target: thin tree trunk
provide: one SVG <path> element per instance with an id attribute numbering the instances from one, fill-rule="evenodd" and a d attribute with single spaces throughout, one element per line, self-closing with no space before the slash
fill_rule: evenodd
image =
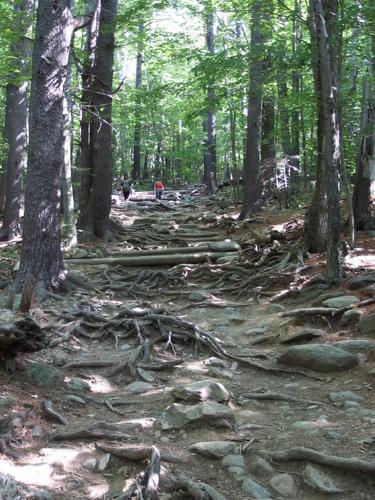
<path id="1" fill-rule="evenodd" d="M 252 12 L 251 44 L 254 51 L 253 58 L 250 69 L 250 81 L 247 123 L 246 152 L 244 168 L 243 183 L 244 193 L 240 219 L 244 219 L 250 216 L 256 208 L 258 197 L 259 170 L 260 152 L 260 137 L 261 115 L 262 91 L 264 75 L 263 74 L 263 57 L 264 43 L 261 26 L 263 18 L 262 9 L 262 2 L 259 0 L 255 0 L 253 4 Z"/>
<path id="2" fill-rule="evenodd" d="M 26 164 L 27 130 L 28 100 L 28 85 L 27 81 L 31 54 L 31 45 L 30 41 L 34 4 L 33 0 L 23 0 L 14 4 L 14 11 L 17 39 L 11 46 L 11 56 L 18 60 L 17 71 L 10 74 L 7 89 L 4 136 L 8 144 L 8 153 L 6 167 L 5 183 L 6 187 L 3 225 L 0 235 L 1 239 L 9 241 L 20 236 L 20 215 L 22 188 L 22 174 Z"/>
<path id="3" fill-rule="evenodd" d="M 216 174 L 217 176 L 216 165 L 217 161 L 216 152 L 216 94 L 213 80 L 210 76 L 207 92 L 207 114 L 205 124 L 205 137 L 204 160 L 204 180 L 207 185 L 208 193 L 213 194 L 217 189 L 217 183 Z M 215 53 L 214 15 L 212 3 L 210 0 L 207 5 L 206 22 L 206 44 L 208 52 L 212 57 Z"/>
<path id="4" fill-rule="evenodd" d="M 132 178 L 135 180 L 140 178 L 141 170 L 141 132 L 142 128 L 141 121 L 141 104 L 140 91 L 142 84 L 142 74 L 143 52 L 144 24 L 140 24 L 138 28 L 138 46 L 136 66 L 136 75 L 135 88 L 136 92 L 135 113 L 134 140 L 133 161 Z"/>
<path id="5" fill-rule="evenodd" d="M 273 97 L 267 97 L 263 100 L 262 113 L 262 126 L 261 149 L 261 155 L 260 192 L 259 194 L 263 204 L 268 203 L 273 199 L 273 184 L 275 176 L 276 164 L 275 131 L 275 107 Z"/>

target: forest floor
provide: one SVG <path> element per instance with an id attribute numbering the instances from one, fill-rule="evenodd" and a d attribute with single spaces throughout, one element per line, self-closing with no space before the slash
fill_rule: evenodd
<path id="1" fill-rule="evenodd" d="M 359 331 L 358 320 L 374 311 L 375 239 L 360 233 L 356 248 L 345 257 L 346 277 L 340 286 L 327 289 L 324 282 L 324 255 L 315 255 L 303 261 L 299 248 L 302 231 L 302 210 L 266 209 L 249 222 L 236 222 L 237 210 L 222 200 L 186 196 L 180 201 L 132 203 L 126 208 L 115 196 L 112 217 L 117 240 L 105 245 L 80 245 L 66 265 L 86 278 L 78 289 L 60 299 L 33 305 L 30 314 L 55 344 L 38 352 L 18 355 L 15 374 L 0 372 L 0 498 L 71 499 L 159 498 L 163 500 L 191 498 L 211 499 L 291 498 L 317 500 L 332 496 L 339 499 L 374 499 L 375 483 L 375 360 L 374 325 Z M 176 263 L 131 267 L 104 259 L 124 256 L 126 252 L 181 247 L 180 256 L 188 247 L 210 242 L 212 247 L 205 252 L 196 247 L 196 254 L 204 254 L 202 263 Z M 18 244 L 1 246 L 0 277 L 7 283 L 11 266 L 17 261 Z M 241 251 L 222 251 L 219 258 L 213 254 L 223 248 L 211 244 L 229 239 L 239 244 Z M 293 346 L 305 346 L 307 354 L 301 357 Z M 7 301 L 5 288 L 0 297 L 2 308 Z M 304 310 L 296 316 L 287 315 L 297 308 Z M 1 437 L 11 431 L 11 439 L 3 442 Z M 18 481 L 6 483 L 5 474 Z M 151 483 L 158 482 L 158 497 Z M 330 306 L 332 311 L 326 314 L 322 308 Z M 353 308 L 353 295 L 360 301 Z M 12 430 L 4 425 L 11 420 Z M 98 258 L 96 265 L 87 261 Z"/>

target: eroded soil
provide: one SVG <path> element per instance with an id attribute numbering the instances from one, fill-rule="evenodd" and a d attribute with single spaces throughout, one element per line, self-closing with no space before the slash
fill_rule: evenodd
<path id="1" fill-rule="evenodd" d="M 122 494 L 147 468 L 147 460 L 130 461 L 112 456 L 104 471 L 90 470 L 88 459 L 100 459 L 105 453 L 96 448 L 95 443 L 152 445 L 181 459 L 182 463 L 161 463 L 160 499 L 197 498 L 181 490 L 168 491 L 170 477 L 180 475 L 210 484 L 227 500 L 255 498 L 243 488 L 243 477 L 251 478 L 266 489 L 272 498 L 292 498 L 273 489 L 269 482 L 277 474 L 288 473 L 295 480 L 296 498 L 320 500 L 328 496 L 308 486 L 301 475 L 308 461 L 272 462 L 273 472 L 257 467 L 257 459 L 264 450 L 273 452 L 298 447 L 310 448 L 326 455 L 360 458 L 375 463 L 375 415 L 360 416 L 356 408 L 375 410 L 373 386 L 375 371 L 374 354 L 359 354 L 360 364 L 350 371 L 322 373 L 305 370 L 305 374 L 267 371 L 280 366 L 275 359 L 293 344 L 283 344 L 285 339 L 307 328 L 321 329 L 322 337 L 308 342 L 332 343 L 338 340 L 360 338 L 356 326 L 342 328 L 334 317 L 305 315 L 297 319 L 283 316 L 287 310 L 314 305 L 322 294 L 350 293 L 362 300 L 372 297 L 371 286 L 348 292 L 346 283 L 352 275 L 372 270 L 372 240 L 362 235 L 357 250 L 347 257 L 347 277 L 341 287 L 327 290 L 320 278 L 324 269 L 323 255 L 300 262 L 297 237 L 275 243 L 264 238 L 264 230 L 271 225 L 281 231 L 283 222 L 289 222 L 300 231 L 297 212 L 264 211 L 253 222 L 238 224 L 227 216 L 236 216 L 236 210 L 218 207 L 216 202 L 188 199 L 177 205 L 173 202 L 141 209 L 131 204 L 126 211 L 120 199 L 112 212 L 123 228 L 116 223 L 117 240 L 103 247 L 83 245 L 74 256 L 85 258 L 121 254 L 128 250 L 181 246 L 229 238 L 241 244 L 241 255 L 228 263 L 183 264 L 135 268 L 126 268 L 119 265 L 67 265 L 82 274 L 93 289 L 79 288 L 59 301 L 51 300 L 32 308 L 31 314 L 54 340 L 62 338 L 57 345 L 36 353 L 18 355 L 16 374 L 10 375 L 0 372 L 0 410 L 4 418 L 29 411 L 16 431 L 12 446 L 18 456 L 0 453 L 0 472 L 9 475 L 29 489 L 23 499 L 41 490 L 54 499 L 126 498 Z M 162 431 L 157 420 L 173 401 L 172 387 L 210 378 L 223 384 L 231 396 L 228 406 L 234 411 L 234 421 L 192 424 L 180 430 Z M 234 359 L 220 355 L 171 327 L 161 327 L 160 333 L 146 323 L 140 335 L 133 317 L 123 311 L 136 308 L 184 319 L 211 335 Z M 131 382 L 143 380 L 139 373 L 123 369 L 110 376 L 108 372 L 143 342 L 147 333 L 151 341 L 151 362 L 181 359 L 182 364 L 171 369 L 159 371 L 147 370 L 147 360 L 142 366 L 152 387 L 142 394 L 130 393 L 127 388 Z M 343 499 L 374 499 L 375 474 L 351 471 L 314 464 L 327 475 L 340 491 L 333 497 Z M 188 450 L 193 443 L 216 440 L 237 442 L 237 451 L 244 456 L 244 476 L 229 471 L 222 461 L 205 458 Z M 125 439 L 65 438 L 62 433 L 86 430 L 99 423 L 116 423 L 129 436 Z M 27 375 L 30 363 L 58 364 L 65 381 L 36 386 Z M 328 394 L 344 390 L 351 391 L 363 398 L 359 406 L 329 401 Z M 2 246 L 2 272 L 6 281 L 18 247 Z M 45 417 L 40 404 L 46 399 L 52 401 L 54 409 L 68 421 L 65 426 Z M 292 396 L 295 401 L 249 399 L 245 394 L 269 392 Z M 65 364 L 93 360 L 111 361 L 112 367 L 68 368 Z M 73 376 L 89 383 L 90 390 L 67 389 L 66 385 Z M 129 323 L 107 327 L 105 323 L 114 319 L 122 310 Z M 240 359 L 254 361 L 266 369 L 247 366 Z M 360 308 L 364 315 L 372 311 L 373 305 Z M 6 288 L 2 293 L 1 302 L 6 303 Z"/>

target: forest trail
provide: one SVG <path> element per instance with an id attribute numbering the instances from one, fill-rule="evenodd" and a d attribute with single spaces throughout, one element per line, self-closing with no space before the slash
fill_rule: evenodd
<path id="1" fill-rule="evenodd" d="M 52 337 L 54 346 L 32 354 L 19 355 L 20 368 L 11 378 L 1 373 L 0 407 L 5 418 L 23 414 L 6 449 L 1 439 L 0 471 L 40 492 L 30 498 L 70 499 L 129 498 L 143 487 L 144 498 L 153 498 L 152 479 L 159 478 L 157 449 L 153 455 L 151 476 L 147 460 L 154 445 L 162 455 L 158 498 L 163 500 L 189 498 L 215 499 L 288 498 L 319 500 L 331 495 L 341 499 L 372 499 L 374 490 L 375 402 L 373 387 L 375 372 L 373 343 L 369 334 L 359 334 L 356 323 L 361 315 L 372 311 L 374 304 L 351 309 L 354 295 L 361 302 L 372 298 L 372 275 L 368 273 L 369 262 L 362 261 L 363 282 L 354 287 L 352 271 L 339 289 L 324 289 L 320 256 L 302 263 L 297 244 L 302 228 L 297 212 L 264 210 L 252 222 L 235 222 L 225 201 L 186 196 L 171 196 L 160 204 L 145 199 L 131 202 L 125 211 L 122 200 L 114 199 L 114 229 L 118 240 L 103 247 L 85 245 L 76 250 L 67 266 L 83 274 L 86 286 L 58 301 L 51 301 L 31 311 L 32 316 Z M 185 249 L 200 244 L 190 255 L 204 255 L 201 263 L 173 263 L 161 266 L 127 267 L 118 262 L 109 264 L 107 258 L 120 258 L 127 251 L 143 251 L 143 258 L 160 247 Z M 296 361 L 301 354 L 290 348 L 308 344 L 310 351 Z M 242 247 L 240 252 L 232 245 L 218 243 L 228 238 Z M 355 253 L 347 258 L 347 267 L 358 264 Z M 302 315 L 288 316 L 289 311 L 304 308 Z M 103 264 L 81 264 L 93 258 L 102 260 Z M 290 450 L 287 459 L 271 454 Z M 288 351 L 285 363 L 276 362 L 279 356 Z M 10 258 L 12 248 L 4 247 L 1 251 Z M 332 351 L 316 351 L 322 343 Z M 334 311 L 327 315 L 321 308 L 329 307 Z M 351 458 L 347 463 L 334 457 Z M 68 425 L 57 422 L 62 416 Z"/>

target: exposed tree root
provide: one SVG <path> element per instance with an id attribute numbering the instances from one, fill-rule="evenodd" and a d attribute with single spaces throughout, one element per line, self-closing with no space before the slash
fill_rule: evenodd
<path id="1" fill-rule="evenodd" d="M 141 461 L 146 459 L 150 457 L 152 451 L 152 447 L 148 446 L 136 445 L 114 446 L 103 443 L 95 443 L 96 448 L 106 453 L 110 453 L 116 457 L 134 461 Z M 167 462 L 176 463 L 187 463 L 187 458 L 179 457 L 174 455 L 168 451 L 164 451 L 160 450 L 160 460 Z"/>
<path id="2" fill-rule="evenodd" d="M 375 461 L 368 461 L 360 459 L 356 457 L 349 458 L 345 458 L 332 455 L 327 455 L 308 448 L 298 447 L 273 452 L 265 450 L 258 452 L 264 457 L 278 462 L 301 461 L 307 461 L 340 469 L 368 473 L 373 474 L 375 471 Z"/>
<path id="3" fill-rule="evenodd" d="M 121 431 L 118 426 L 109 424 L 103 422 L 101 423 L 97 423 L 86 429 L 81 429 L 73 431 L 51 434 L 48 439 L 51 441 L 77 440 L 82 439 L 132 439 L 132 436 Z"/>

